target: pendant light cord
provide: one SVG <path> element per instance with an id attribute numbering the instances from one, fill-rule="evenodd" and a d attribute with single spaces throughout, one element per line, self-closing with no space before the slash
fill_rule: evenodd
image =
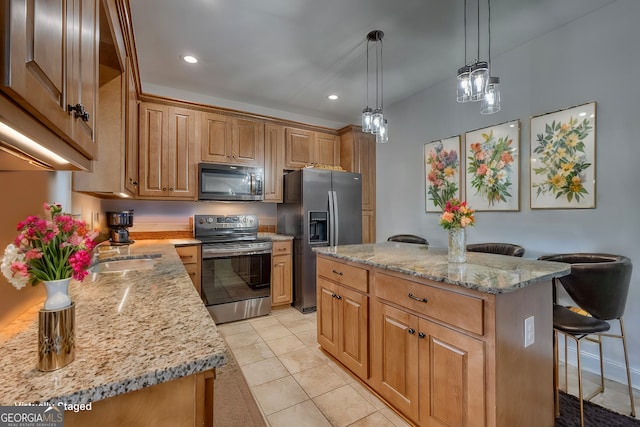
<path id="1" fill-rule="evenodd" d="M 491 78 L 491 0 L 488 0 L 488 50 L 489 70 L 489 75 Z"/>
<path id="2" fill-rule="evenodd" d="M 467 0 L 464 0 L 464 64 L 466 67 L 467 63 Z"/>
<path id="3" fill-rule="evenodd" d="M 382 54 L 383 42 L 381 38 L 380 41 L 380 91 L 380 110 L 383 110 L 383 93 L 384 95 L 383 86 L 383 61 Z"/>
<path id="4" fill-rule="evenodd" d="M 479 55 L 480 45 L 480 13 L 479 0 L 477 0 L 477 55 L 476 62 L 478 62 L 480 57 Z"/>
<path id="5" fill-rule="evenodd" d="M 367 38 L 366 43 L 366 106 L 368 109 L 369 105 L 369 54 L 369 41 Z"/>

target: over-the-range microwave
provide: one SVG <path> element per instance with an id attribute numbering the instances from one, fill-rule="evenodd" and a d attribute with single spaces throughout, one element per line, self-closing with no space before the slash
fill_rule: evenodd
<path id="1" fill-rule="evenodd" d="M 259 201 L 263 200 L 263 169 L 259 167 L 226 165 L 227 164 L 221 164 L 199 163 L 199 179 L 198 200 L 241 201 Z"/>

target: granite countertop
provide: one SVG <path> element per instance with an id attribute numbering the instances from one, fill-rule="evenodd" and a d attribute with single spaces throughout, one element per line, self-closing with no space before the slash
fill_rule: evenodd
<path id="1" fill-rule="evenodd" d="M 467 252 L 467 262 L 461 264 L 447 263 L 447 249 L 414 244 L 393 242 L 383 242 L 383 243 L 313 248 L 316 253 L 418 277 L 465 287 L 486 293 L 497 294 L 509 292 L 539 282 L 549 280 L 553 277 L 561 277 L 570 273 L 571 266 L 565 263 L 531 260 L 509 256 L 472 252 Z"/>
<path id="2" fill-rule="evenodd" d="M 159 255 L 153 269 L 115 273 L 90 274 L 82 283 L 71 280 L 69 293 L 76 306 L 76 345 L 75 360 L 63 368 L 52 372 L 37 371 L 38 313 L 43 304 L 36 305 L 0 332 L 0 405 L 13 405 L 19 403 L 89 403 L 221 366 L 226 363 L 226 346 L 208 312 L 196 291 L 171 242 L 141 241 L 127 247 L 121 247 L 116 255 L 105 247 L 101 247 L 101 257 L 137 257 L 147 254 Z"/>
<path id="3" fill-rule="evenodd" d="M 258 234 L 258 238 L 267 239 L 269 239 L 273 241 L 283 241 L 292 240 L 295 238 L 292 236 L 284 235 L 275 233 L 263 232 L 259 232 Z"/>

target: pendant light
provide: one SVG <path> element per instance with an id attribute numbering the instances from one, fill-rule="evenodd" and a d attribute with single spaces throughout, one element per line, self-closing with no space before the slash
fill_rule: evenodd
<path id="1" fill-rule="evenodd" d="M 484 97 L 485 87 L 489 77 L 488 63 L 484 61 L 479 61 L 480 55 L 480 11 L 479 0 L 477 0 L 477 55 L 475 64 L 471 68 L 470 74 L 471 90 L 471 101 L 481 101 Z"/>
<path id="2" fill-rule="evenodd" d="M 470 101 L 471 92 L 470 81 L 470 77 L 469 75 L 471 66 L 467 65 L 467 50 L 466 52 L 467 44 L 467 0 L 464 0 L 464 66 L 458 69 L 457 82 L 457 102 L 462 103 Z"/>
<path id="3" fill-rule="evenodd" d="M 383 79 L 382 56 L 382 40 L 385 34 L 380 30 L 373 30 L 367 34 L 367 41 L 366 46 L 367 52 L 366 56 L 367 64 L 366 73 L 367 71 L 367 106 L 363 109 L 362 118 L 362 131 L 371 133 L 376 135 L 376 140 L 381 143 L 388 142 L 388 124 L 383 114 Z M 368 104 L 369 100 L 369 42 L 376 42 L 376 89 L 375 94 L 376 104 L 374 109 L 371 109 Z"/>
<path id="4" fill-rule="evenodd" d="M 481 111 L 482 114 L 493 114 L 501 110 L 500 99 L 500 94 L 499 85 L 500 81 L 499 77 L 490 76 L 485 89 L 484 99 L 482 100 Z M 491 1 L 488 0 L 488 48 L 489 64 L 491 64 Z"/>

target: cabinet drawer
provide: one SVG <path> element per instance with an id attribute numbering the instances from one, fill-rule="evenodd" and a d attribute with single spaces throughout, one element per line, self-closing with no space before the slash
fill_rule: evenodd
<path id="1" fill-rule="evenodd" d="M 329 260 L 324 258 L 318 257 L 317 260 L 317 274 L 336 282 L 366 293 L 368 292 L 368 270 L 349 265 L 339 262 Z"/>
<path id="2" fill-rule="evenodd" d="M 198 245 L 192 245 L 190 246 L 184 246 L 176 247 L 176 250 L 183 264 L 197 263 L 199 261 L 198 252 Z"/>
<path id="3" fill-rule="evenodd" d="M 273 241 L 272 244 L 272 252 L 273 256 L 291 254 L 292 252 L 292 242 L 290 241 Z"/>
<path id="4" fill-rule="evenodd" d="M 375 274 L 375 296 L 394 303 L 406 308 L 426 315 L 432 318 L 480 335 L 484 333 L 483 324 L 483 300 L 469 296 L 452 292 L 378 272 Z"/>

